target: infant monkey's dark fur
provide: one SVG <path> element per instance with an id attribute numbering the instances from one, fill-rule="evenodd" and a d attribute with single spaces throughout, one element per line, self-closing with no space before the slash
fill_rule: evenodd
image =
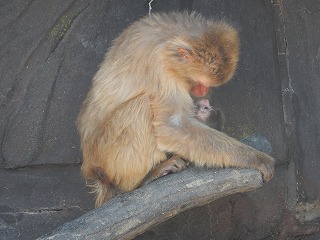
<path id="1" fill-rule="evenodd" d="M 96 194 L 96 207 L 112 197 L 111 185 L 123 192 L 131 191 L 139 186 L 147 175 L 167 161 L 166 153 L 170 152 L 177 156 L 192 162 L 197 166 L 255 168 L 261 172 L 265 181 L 270 181 L 274 172 L 274 159 L 267 155 L 239 142 L 223 133 L 210 128 L 196 118 L 195 107 L 190 94 L 199 97 L 206 95 L 209 87 L 218 86 L 230 80 L 236 69 L 239 53 L 239 40 L 237 32 L 233 27 L 222 21 L 214 22 L 194 13 L 172 13 L 168 14 L 154 14 L 141 19 L 130 26 L 114 41 L 93 81 L 92 87 L 85 100 L 78 118 L 78 126 L 81 137 L 81 145 L 83 153 L 82 171 L 86 179 L 93 181 L 93 187 Z"/>

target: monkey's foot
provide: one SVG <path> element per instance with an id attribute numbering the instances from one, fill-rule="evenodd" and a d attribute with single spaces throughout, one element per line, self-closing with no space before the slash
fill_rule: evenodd
<path id="1" fill-rule="evenodd" d="M 181 171 L 185 169 L 189 164 L 190 163 L 186 161 L 175 155 L 174 156 L 167 160 L 161 163 L 154 169 L 150 172 L 140 185 L 140 187 L 144 186 L 157 179 L 170 173 L 176 173 Z"/>

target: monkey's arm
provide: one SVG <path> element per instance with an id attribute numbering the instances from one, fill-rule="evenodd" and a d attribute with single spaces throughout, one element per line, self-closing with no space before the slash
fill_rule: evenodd
<path id="1" fill-rule="evenodd" d="M 234 139 L 219 131 L 212 129 L 194 118 L 184 115 L 179 116 L 168 116 L 167 118 L 163 118 L 155 127 L 158 146 L 161 149 L 175 153 L 183 158 L 195 163 L 197 166 L 220 167 L 227 167 L 254 168 L 259 170 L 262 174 L 265 181 L 269 181 L 272 177 L 274 172 L 274 159 L 262 152 L 256 150 Z"/>

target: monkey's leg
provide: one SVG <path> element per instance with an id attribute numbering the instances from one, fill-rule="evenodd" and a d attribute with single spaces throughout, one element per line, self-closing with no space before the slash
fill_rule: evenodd
<path id="1" fill-rule="evenodd" d="M 180 124 L 171 124 L 172 115 L 168 117 L 162 124 L 158 124 L 155 130 L 157 135 L 158 149 L 173 152 L 178 155 L 193 162 L 198 166 L 219 167 L 228 167 L 251 168 L 258 169 L 262 174 L 265 181 L 269 181 L 273 177 L 274 171 L 274 159 L 268 155 L 242 143 L 216 130 L 212 129 L 199 121 L 191 117 L 185 116 L 180 120 Z"/>
<path id="2" fill-rule="evenodd" d="M 87 180 L 93 179 L 97 182 L 92 186 L 97 196 L 97 206 L 98 206 L 112 196 L 111 189 L 106 182 L 120 192 L 128 192 L 138 187 L 152 168 L 167 158 L 164 151 L 160 151 L 157 147 L 156 140 L 153 132 L 152 117 L 149 102 L 149 98 L 141 94 L 122 104 L 113 112 L 106 117 L 104 122 L 99 125 L 92 136 L 84 141 L 82 145 L 84 160 L 82 170 Z"/>
<path id="3" fill-rule="evenodd" d="M 185 169 L 189 164 L 190 163 L 180 158 L 179 156 L 175 155 L 169 159 L 161 163 L 155 168 L 151 171 L 149 173 L 140 185 L 140 187 L 144 186 L 157 179 L 170 173 L 177 173 Z"/>

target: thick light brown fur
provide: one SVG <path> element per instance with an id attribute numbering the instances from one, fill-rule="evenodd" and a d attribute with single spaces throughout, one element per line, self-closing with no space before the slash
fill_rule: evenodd
<path id="1" fill-rule="evenodd" d="M 196 14 L 178 13 L 156 14 L 144 18 L 134 23 L 128 28 L 114 41 L 93 81 L 92 87 L 84 103 L 78 118 L 78 125 L 83 153 L 82 171 L 86 179 L 94 181 L 94 190 L 96 194 L 96 207 L 112 197 L 111 186 L 122 192 L 130 191 L 138 187 L 150 171 L 167 158 L 166 153 L 170 152 L 194 163 L 198 166 L 219 167 L 227 166 L 260 169 L 266 181 L 272 178 L 274 160 L 267 155 L 241 143 L 220 132 L 210 128 L 195 118 L 195 108 L 190 93 L 199 82 L 203 87 L 218 86 L 228 81 L 233 75 L 237 66 L 239 51 L 239 41 L 236 29 L 223 22 L 214 22 Z"/>

